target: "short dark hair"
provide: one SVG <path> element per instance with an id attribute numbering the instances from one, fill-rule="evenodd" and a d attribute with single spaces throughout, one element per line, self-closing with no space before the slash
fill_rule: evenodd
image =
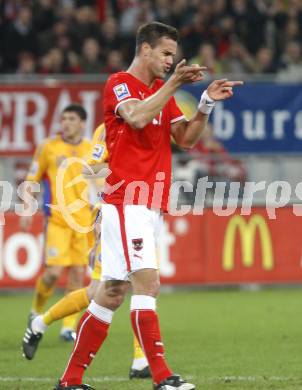
<path id="1" fill-rule="evenodd" d="M 160 38 L 165 37 L 172 39 L 178 43 L 179 41 L 179 35 L 177 29 L 169 25 L 157 22 L 151 22 L 140 26 L 137 32 L 136 37 L 136 54 L 138 54 L 140 50 L 143 43 L 148 43 L 153 49 L 157 43 Z"/>
<path id="2" fill-rule="evenodd" d="M 74 112 L 79 116 L 81 120 L 85 121 L 87 118 L 87 113 L 85 109 L 80 104 L 74 103 L 69 104 L 71 105 L 66 106 L 62 112 L 62 113 L 69 112 Z"/>

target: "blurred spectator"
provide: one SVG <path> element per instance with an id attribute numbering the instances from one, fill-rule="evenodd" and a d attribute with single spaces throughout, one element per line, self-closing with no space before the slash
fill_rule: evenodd
<path id="1" fill-rule="evenodd" d="M 172 25 L 177 28 L 180 32 L 182 37 L 186 36 L 187 31 L 186 27 L 189 27 L 192 20 L 192 18 L 196 10 L 196 5 L 195 7 L 192 3 L 185 0 L 174 0 L 170 1 L 170 8 L 171 16 L 170 14 L 171 21 L 171 25 Z"/>
<path id="2" fill-rule="evenodd" d="M 291 41 L 286 45 L 284 53 L 281 59 L 282 68 L 278 74 L 278 79 L 284 81 L 298 80 L 302 74 L 302 57 L 301 46 L 300 42 L 295 41 Z"/>
<path id="3" fill-rule="evenodd" d="M 223 67 L 224 73 L 240 74 L 249 73 L 253 72 L 254 68 L 254 59 L 248 51 L 244 46 L 238 39 L 237 37 L 233 37 L 230 44 L 228 51 L 223 58 Z"/>
<path id="4" fill-rule="evenodd" d="M 119 49 L 121 46 L 121 37 L 119 36 L 119 32 L 117 23 L 115 19 L 111 17 L 108 17 L 104 23 L 102 23 L 101 28 L 101 36 L 100 40 L 104 49 L 105 52 L 116 49 Z"/>
<path id="5" fill-rule="evenodd" d="M 50 50 L 42 57 L 40 62 L 39 73 L 44 74 L 49 74 L 70 73 L 81 73 L 81 69 L 78 57 L 76 53 L 71 51 L 64 53 L 58 48 L 54 48 Z"/>
<path id="6" fill-rule="evenodd" d="M 222 65 L 216 56 L 215 49 L 213 45 L 209 43 L 205 43 L 200 46 L 197 56 L 191 58 L 189 62 L 192 64 L 197 64 L 208 67 L 207 68 L 207 70 L 206 74 L 209 76 L 213 76 L 223 71 L 222 66 Z"/>
<path id="7" fill-rule="evenodd" d="M 31 53 L 38 63 L 44 63 L 50 50 L 56 48 L 63 52 L 63 71 L 68 72 L 80 72 L 80 65 L 88 59 L 81 59 L 86 39 L 94 39 L 100 44 L 102 68 L 106 69 L 106 57 L 109 52 L 117 50 L 121 51 L 123 65 L 129 64 L 134 53 L 135 39 L 134 34 L 139 24 L 155 20 L 170 24 L 179 29 L 181 41 L 180 50 L 184 58 L 191 59 L 201 56 L 200 49 L 205 44 L 211 74 L 223 72 L 236 73 L 255 72 L 275 72 L 282 61 L 283 69 L 288 68 L 286 54 L 288 43 L 293 41 L 302 42 L 302 0 L 106 0 L 0 0 L 0 72 L 13 72 L 22 67 L 18 62 L 21 52 Z M 214 56 L 208 45 L 215 47 Z M 87 72 L 93 72 L 93 67 L 88 66 Z M 86 66 L 81 71 L 86 72 Z"/>
<path id="8" fill-rule="evenodd" d="M 205 41 L 211 42 L 210 19 L 211 21 L 211 9 L 208 2 L 200 6 L 196 11 L 191 14 L 187 14 L 187 18 L 190 19 L 190 22 L 181 28 L 182 42 L 183 51 L 186 58 L 192 58 L 192 53 L 196 53 L 201 43 Z"/>
<path id="9" fill-rule="evenodd" d="M 154 3 L 153 8 L 154 16 L 154 20 L 167 24 L 172 24 L 172 20 L 170 8 L 171 8 L 171 5 L 169 0 L 156 0 Z"/>
<path id="10" fill-rule="evenodd" d="M 90 38 L 98 38 L 100 34 L 100 27 L 98 22 L 96 18 L 96 15 L 93 8 L 89 6 L 82 6 L 75 10 L 74 19 L 69 26 L 69 33 L 72 41 L 73 47 L 77 53 L 80 53 L 85 39 Z"/>
<path id="11" fill-rule="evenodd" d="M 67 35 L 69 40 L 68 31 L 68 27 L 66 23 L 63 19 L 60 19 L 56 20 L 51 29 L 39 34 L 39 43 L 42 49 L 43 54 L 52 48 L 57 45 L 61 38 L 62 37 L 66 37 Z"/>
<path id="12" fill-rule="evenodd" d="M 230 40 L 233 35 L 234 37 L 235 31 L 235 23 L 234 19 L 231 15 L 227 14 L 223 14 L 217 17 L 217 13 L 214 18 L 216 18 L 213 25 L 213 41 L 215 45 L 217 53 L 221 58 L 228 52 L 230 44 Z"/>
<path id="13" fill-rule="evenodd" d="M 265 40 L 265 32 L 267 20 L 267 15 L 264 9 L 257 6 L 257 1 L 237 0 L 231 0 L 231 14 L 233 15 L 235 24 L 235 33 L 246 46 L 247 49 L 250 53 L 255 54 L 259 47 L 266 43 Z"/>
<path id="14" fill-rule="evenodd" d="M 281 30 L 279 38 L 279 49 L 282 54 L 286 48 L 288 42 L 295 41 L 301 41 L 301 35 L 300 26 L 298 20 L 295 18 L 289 18 L 285 24 L 283 29 Z"/>
<path id="15" fill-rule="evenodd" d="M 84 42 L 82 50 L 82 54 L 81 58 L 80 63 L 81 68 L 84 73 L 96 73 L 96 74 L 100 73 L 100 72 L 104 65 L 100 59 L 101 50 L 99 45 L 96 39 L 92 38 L 87 38 Z"/>
<path id="16" fill-rule="evenodd" d="M 75 74 L 82 73 L 82 70 L 79 57 L 78 54 L 73 51 L 67 51 L 69 52 L 65 53 L 65 72 L 67 73 L 71 73 Z"/>
<path id="17" fill-rule="evenodd" d="M 64 61 L 63 54 L 60 49 L 56 48 L 54 48 L 50 50 L 41 58 L 40 64 L 39 73 L 44 74 L 49 74 L 53 73 L 56 74 L 60 73 L 64 73 L 64 68 L 63 63 Z"/>
<path id="18" fill-rule="evenodd" d="M 33 75 L 35 74 L 37 69 L 36 66 L 36 62 L 34 57 L 31 53 L 25 52 L 24 52 L 20 54 L 18 63 L 18 67 L 16 73 L 22 75 Z"/>
<path id="19" fill-rule="evenodd" d="M 55 21 L 55 11 L 54 2 L 51 0 L 40 0 L 34 2 L 33 7 L 34 22 L 35 28 L 38 33 L 51 29 Z"/>
<path id="20" fill-rule="evenodd" d="M 275 73 L 277 69 L 277 65 L 275 61 L 274 60 L 273 51 L 268 47 L 262 47 L 257 51 L 256 56 L 256 58 L 254 68 L 254 72 L 260 74 Z"/>
<path id="21" fill-rule="evenodd" d="M 123 62 L 123 58 L 121 52 L 117 50 L 113 50 L 108 53 L 106 61 L 106 64 L 102 71 L 104 72 L 102 73 L 107 73 L 109 74 L 114 73 L 125 69 L 125 65 Z"/>
<path id="22" fill-rule="evenodd" d="M 32 10 L 28 7 L 21 7 L 18 12 L 16 19 L 8 24 L 5 29 L 3 33 L 4 43 L 3 41 L 4 51 L 4 67 L 6 71 L 11 72 L 17 67 L 18 61 L 18 56 L 20 52 L 25 51 L 37 55 L 38 51 L 37 36 L 32 24 Z"/>
<path id="23" fill-rule="evenodd" d="M 136 30 L 137 30 L 138 26 L 144 23 L 150 22 L 154 20 L 154 15 L 151 4 L 150 0 L 133 0 L 128 2 L 128 6 L 122 14 L 120 21 L 120 30 L 123 35 L 131 35 L 135 34 Z"/>

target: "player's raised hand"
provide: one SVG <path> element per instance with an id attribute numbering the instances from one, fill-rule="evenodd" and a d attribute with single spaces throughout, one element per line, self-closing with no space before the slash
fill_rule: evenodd
<path id="1" fill-rule="evenodd" d="M 176 66 L 173 74 L 176 80 L 177 81 L 182 84 L 186 83 L 190 83 L 202 80 L 204 75 L 204 71 L 208 68 L 199 66 L 198 64 L 186 65 L 186 61 L 184 58 L 183 60 L 179 62 Z"/>
<path id="2" fill-rule="evenodd" d="M 208 87 L 207 90 L 208 96 L 212 99 L 216 101 L 219 100 L 223 100 L 229 98 L 234 95 L 233 94 L 233 87 L 243 85 L 243 81 L 229 81 L 226 79 L 219 79 L 221 80 L 216 80 L 211 83 Z"/>

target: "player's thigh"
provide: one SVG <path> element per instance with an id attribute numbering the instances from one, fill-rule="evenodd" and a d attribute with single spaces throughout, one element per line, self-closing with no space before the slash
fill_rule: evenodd
<path id="1" fill-rule="evenodd" d="M 143 269 L 157 269 L 158 267 L 156 250 L 157 244 L 156 236 L 157 234 L 157 224 L 160 217 L 159 212 L 151 210 L 144 206 L 134 205 L 127 205 L 125 208 L 125 230 L 129 257 L 131 268 L 131 273 Z"/>
<path id="2" fill-rule="evenodd" d="M 70 265 L 73 266 L 86 266 L 88 265 L 89 253 L 89 242 L 86 234 L 73 231 L 72 234 L 70 252 Z"/>
<path id="3" fill-rule="evenodd" d="M 45 261 L 47 266 L 65 267 L 70 265 L 70 249 L 72 236 L 72 232 L 70 228 L 59 225 L 49 221 L 46 228 L 45 247 Z"/>
<path id="4" fill-rule="evenodd" d="M 155 226 L 160 214 L 148 209 L 144 206 L 127 206 L 103 205 L 102 210 L 103 215 L 102 222 L 101 240 L 102 244 L 102 259 L 103 273 L 102 280 L 128 280 L 129 275 L 137 270 L 146 268 L 157 269 L 156 252 Z"/>
<path id="5" fill-rule="evenodd" d="M 127 261 L 125 257 L 120 227 L 119 215 L 115 205 L 107 204 L 102 205 L 101 237 L 102 265 L 102 281 L 111 280 L 126 280 L 128 271 L 127 270 Z"/>

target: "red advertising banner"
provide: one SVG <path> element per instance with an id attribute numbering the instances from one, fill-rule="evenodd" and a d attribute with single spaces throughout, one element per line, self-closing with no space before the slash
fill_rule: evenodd
<path id="1" fill-rule="evenodd" d="M 32 227 L 29 232 L 22 232 L 19 228 L 19 217 L 12 213 L 5 213 L 4 225 L 0 226 L 0 287 L 30 287 L 34 285 L 35 281 L 43 266 L 43 250 L 44 246 L 43 237 L 44 224 L 42 214 L 38 214 L 33 217 Z"/>
<path id="2" fill-rule="evenodd" d="M 216 216 L 212 209 L 207 209 L 202 216 L 189 215 L 181 217 L 167 216 L 161 236 L 159 252 L 161 277 L 163 284 L 189 285 L 204 284 L 274 283 L 290 283 L 302 281 L 302 266 L 301 262 L 302 248 L 302 229 L 300 217 L 294 215 L 290 206 L 276 210 L 276 219 L 269 219 L 265 208 L 258 207 L 253 209 L 250 216 L 240 216 L 239 211 L 228 217 Z M 6 213 L 5 218 L 5 225 L 0 226 L 0 288 L 29 287 L 33 286 L 36 278 L 43 268 L 43 218 L 41 214 L 36 215 L 32 230 L 28 233 L 20 232 L 18 217 L 12 213 Z"/>
<path id="3" fill-rule="evenodd" d="M 206 214 L 206 239 L 207 243 L 206 280 L 210 283 L 255 283 L 298 282 L 302 281 L 302 244 L 301 237 L 302 229 L 300 217 L 293 214 L 291 207 L 276 209 L 276 219 L 269 219 L 265 208 L 258 207 L 252 209 L 252 214 L 248 216 L 241 216 L 238 212 L 228 217 L 221 217 L 208 210 Z"/>
<path id="4" fill-rule="evenodd" d="M 61 113 L 65 106 L 73 102 L 81 103 L 87 111 L 88 115 L 86 130 L 86 135 L 90 137 L 97 125 L 101 123 L 103 115 L 102 112 L 102 103 L 103 83 L 86 83 L 66 84 L 54 80 L 51 80 L 43 85 L 12 85 L 0 87 L 0 155 L 32 155 L 36 145 L 42 142 L 46 137 L 59 131 L 60 127 L 59 121 Z"/>

